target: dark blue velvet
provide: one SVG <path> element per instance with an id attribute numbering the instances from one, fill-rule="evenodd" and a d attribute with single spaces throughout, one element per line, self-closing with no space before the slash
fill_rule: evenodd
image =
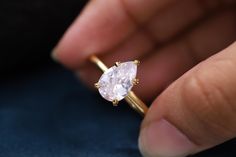
<path id="1" fill-rule="evenodd" d="M 21 157 L 54 157 L 69 157 L 73 156 L 84 157 L 95 156 L 99 157 L 107 156 L 111 157 L 140 156 L 137 147 L 137 141 L 139 126 L 141 119 L 138 115 L 128 108 L 127 104 L 120 104 L 120 106 L 115 108 L 97 95 L 81 85 L 72 74 L 60 68 L 50 68 L 37 71 L 30 75 L 23 76 L 7 81 L 2 82 L 0 88 L 0 157 L 14 156 Z"/>
<path id="2" fill-rule="evenodd" d="M 92 92 L 78 82 L 74 75 L 59 67 L 54 66 L 35 71 L 30 74 L 15 77 L 9 80 L 1 81 L 0 90 L 0 156 L 3 157 L 139 157 L 140 155 L 137 146 L 137 140 L 141 118 L 138 114 L 131 110 L 125 103 L 121 103 L 117 108 L 108 103 L 95 93 Z M 206 152 L 197 156 L 216 156 L 223 157 L 226 152 L 228 156 L 235 156 L 236 154 L 232 152 L 235 146 L 235 141 L 229 144 Z"/>

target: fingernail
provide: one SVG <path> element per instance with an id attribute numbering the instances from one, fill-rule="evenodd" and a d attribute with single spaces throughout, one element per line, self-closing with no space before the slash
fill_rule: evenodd
<path id="1" fill-rule="evenodd" d="M 141 152 L 144 157 L 184 157 L 191 154 L 191 152 L 193 152 L 196 147 L 196 145 L 190 141 L 187 137 L 174 126 L 166 120 L 165 119 L 161 119 L 161 120 L 154 122 L 152 122 L 145 127 L 141 129 L 139 140 L 139 148 Z"/>
<path id="2" fill-rule="evenodd" d="M 51 56 L 52 59 L 56 62 L 58 62 L 58 57 L 57 56 L 56 49 L 55 47 L 52 51 Z"/>

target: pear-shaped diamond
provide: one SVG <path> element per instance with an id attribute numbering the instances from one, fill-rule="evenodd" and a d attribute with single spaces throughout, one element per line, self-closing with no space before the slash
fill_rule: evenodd
<path id="1" fill-rule="evenodd" d="M 114 66 L 110 68 L 106 71 L 103 74 L 100 78 L 97 85 L 98 85 L 99 88 L 98 89 L 102 97 L 109 101 L 113 101 L 115 100 L 119 101 L 126 97 L 128 93 L 131 89 L 133 86 L 133 81 L 136 77 L 137 71 L 137 64 L 134 63 L 136 62 L 130 61 L 128 62 L 121 63 L 116 66 Z"/>

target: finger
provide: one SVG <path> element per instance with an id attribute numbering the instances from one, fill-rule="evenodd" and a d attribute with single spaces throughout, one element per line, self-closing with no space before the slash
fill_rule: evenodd
<path id="1" fill-rule="evenodd" d="M 143 96 L 143 98 L 150 100 L 156 96 L 165 88 L 172 82 L 200 61 L 203 60 L 217 52 L 218 52 L 233 42 L 236 38 L 236 26 L 235 11 L 227 11 L 213 17 L 193 30 L 182 39 L 181 40 L 169 45 L 166 47 L 149 56 L 149 57 L 142 61 L 142 64 L 139 69 L 140 75 L 137 77 L 141 80 L 139 86 L 137 86 L 136 91 L 138 95 Z"/>
<path id="2" fill-rule="evenodd" d="M 154 47 L 153 41 L 152 41 L 148 38 L 144 32 L 140 31 L 132 36 L 129 40 L 129 42 L 125 42 L 122 46 L 113 50 L 111 54 L 103 55 L 104 56 L 99 56 L 105 64 L 109 67 L 113 66 L 117 61 L 123 62 L 129 60 L 133 60 L 141 58 L 146 52 L 150 52 Z M 100 70 L 92 64 L 91 63 L 87 63 L 80 67 L 79 71 L 76 72 L 80 79 L 91 87 L 95 87 L 93 85 L 98 79 L 101 74 Z"/>
<path id="3" fill-rule="evenodd" d="M 149 23 L 147 27 L 147 29 L 156 41 L 161 42 L 165 42 L 167 41 L 178 34 L 179 33 L 183 33 L 181 32 L 189 27 L 190 27 L 204 17 L 209 11 L 208 9 L 204 9 L 203 4 L 201 3 L 197 0 L 183 0 L 171 6 L 167 9 L 162 11 L 161 13 L 156 15 Z"/>
<path id="4" fill-rule="evenodd" d="M 175 82 L 168 88 L 154 101 L 145 118 L 141 130 L 139 144 L 143 155 L 147 157 L 153 156 L 170 157 L 175 157 L 186 156 L 212 147 L 230 139 L 236 137 L 236 87 L 236 42 L 234 44 L 220 53 L 212 57 L 198 65 Z"/>
<path id="5" fill-rule="evenodd" d="M 63 63 L 67 66 L 71 68 L 77 67 L 88 57 L 93 53 L 100 53 L 105 52 L 120 44 L 124 40 L 136 30 L 138 24 L 143 22 L 147 20 L 153 16 L 159 8 L 167 7 L 173 0 L 159 1 L 153 0 L 147 1 L 141 0 L 137 1 L 119 0 L 108 1 L 104 0 L 100 0 L 98 1 L 91 1 L 85 9 L 82 14 L 74 23 L 69 29 L 59 43 L 59 44 L 55 49 L 53 54 L 55 58 Z"/>
<path id="6" fill-rule="evenodd" d="M 154 31 L 154 35 L 158 34 L 158 39 L 153 39 L 152 35 L 151 35 L 144 29 L 140 30 L 134 35 L 127 39 L 123 44 L 111 51 L 111 53 L 100 56 L 105 63 L 109 66 L 113 64 L 117 61 L 124 61 L 138 59 L 150 52 L 154 47 L 158 47 L 157 41 L 164 40 L 172 36 L 182 29 L 186 28 L 191 22 L 195 21 L 203 15 L 202 9 L 196 1 L 197 0 L 185 0 L 173 5 L 169 6 L 168 8 L 162 11 L 156 16 L 151 20 L 149 28 L 151 32 Z M 87 77 L 87 73 L 91 73 L 92 69 L 96 74 L 96 70 L 93 69 L 89 63 L 89 67 L 84 66 L 84 67 L 80 69 L 80 75 L 82 78 Z M 188 9 L 188 17 L 182 18 L 186 11 Z M 96 77 L 91 77 L 93 83 L 96 79 Z M 183 19 L 181 20 L 174 20 L 176 19 Z M 175 28 L 174 30 L 171 28 Z M 85 79 L 88 81 L 92 81 Z"/>
<path id="7" fill-rule="evenodd" d="M 140 80 L 140 84 L 134 89 L 136 93 L 144 99 L 150 100 L 156 96 L 173 81 L 183 74 L 185 72 L 192 67 L 198 62 L 204 59 L 221 50 L 227 46 L 235 40 L 236 36 L 236 32 L 235 27 L 236 23 L 235 18 L 235 13 L 232 11 L 228 11 L 216 15 L 211 18 L 197 27 L 179 41 L 172 43 L 161 49 L 157 49 L 153 53 L 141 60 L 141 66 L 139 66 L 138 77 Z M 93 85 L 98 79 L 101 74 L 99 70 L 93 65 L 89 65 L 91 66 L 86 66 L 79 71 L 81 79 L 89 85 Z M 134 55 L 127 57 L 121 53 L 120 55 L 114 55 L 114 58 L 110 56 L 101 59 L 109 66 L 115 62 L 120 60 L 123 61 L 130 59 L 131 60 L 135 59 L 135 53 L 130 53 Z M 142 43 L 138 43 L 137 45 Z"/>
<path id="8" fill-rule="evenodd" d="M 164 10 L 161 14 L 157 14 L 149 23 L 148 29 L 149 31 L 158 42 L 165 42 L 169 40 L 173 37 L 177 35 L 182 33 L 187 30 L 190 29 L 204 18 L 205 18 L 211 14 L 218 11 L 228 7 L 232 6 L 232 3 L 228 3 L 227 1 L 223 0 L 213 0 L 215 1 L 209 0 L 184 0 L 171 6 L 168 9 Z"/>
<path id="9" fill-rule="evenodd" d="M 107 65 L 111 66 L 114 62 L 119 61 L 124 61 L 136 59 L 139 59 L 151 52 L 155 51 L 154 48 L 157 48 L 162 45 L 156 43 L 166 41 L 173 36 L 193 23 L 192 22 L 197 21 L 204 16 L 208 12 L 205 10 L 210 10 L 219 9 L 219 1 L 214 1 L 214 4 L 209 4 L 201 2 L 201 3 L 195 0 L 185 0 L 172 5 L 167 8 L 161 11 L 151 20 L 149 26 L 148 30 L 143 29 L 139 31 L 134 35 L 126 39 L 124 43 L 120 45 L 109 53 L 101 56 L 100 57 Z M 95 82 L 100 73 L 95 69 L 93 69 L 91 64 L 87 64 L 87 66 L 83 66 L 79 71 L 80 75 L 85 82 Z M 168 83 L 174 78 L 169 79 L 165 79 L 166 81 L 165 83 L 161 83 L 161 80 L 159 88 L 156 88 L 156 94 Z M 172 73 L 175 78 L 187 70 L 180 70 L 178 74 L 174 75 L 174 73 Z M 86 78 L 88 75 L 91 76 L 91 73 L 97 77 L 89 77 L 91 79 Z M 149 93 L 145 92 L 149 97 L 153 97 L 153 95 L 149 95 Z M 154 35 L 150 35 L 149 31 L 151 31 Z M 179 47 L 178 43 L 176 52 Z M 207 9 L 203 9 L 204 6 Z M 188 13 L 186 17 L 186 12 Z M 172 52 L 175 53 L 175 51 Z M 175 55 L 178 56 L 178 54 Z"/>

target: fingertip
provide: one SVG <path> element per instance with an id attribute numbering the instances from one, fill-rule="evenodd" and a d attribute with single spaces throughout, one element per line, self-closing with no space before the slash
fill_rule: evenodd
<path id="1" fill-rule="evenodd" d="M 119 1 L 91 1 L 86 7 L 82 13 L 74 23 L 70 27 L 66 32 L 60 41 L 56 48 L 54 55 L 59 61 L 68 67 L 73 69 L 81 66 L 86 59 L 93 54 L 104 53 L 110 51 L 115 47 L 121 43 L 130 35 L 135 31 L 135 24 L 128 18 L 123 9 Z"/>
<path id="2" fill-rule="evenodd" d="M 58 62 L 57 53 L 56 54 L 56 49 L 54 48 L 51 53 L 51 58 L 56 62 Z"/>
<path id="3" fill-rule="evenodd" d="M 188 139 L 186 135 L 185 135 L 180 131 L 173 125 L 165 119 L 163 119 L 156 121 L 152 122 L 141 129 L 141 131 L 139 139 L 139 148 L 141 152 L 144 157 L 183 157 L 189 155 L 193 153 L 196 147 L 196 145 Z"/>

